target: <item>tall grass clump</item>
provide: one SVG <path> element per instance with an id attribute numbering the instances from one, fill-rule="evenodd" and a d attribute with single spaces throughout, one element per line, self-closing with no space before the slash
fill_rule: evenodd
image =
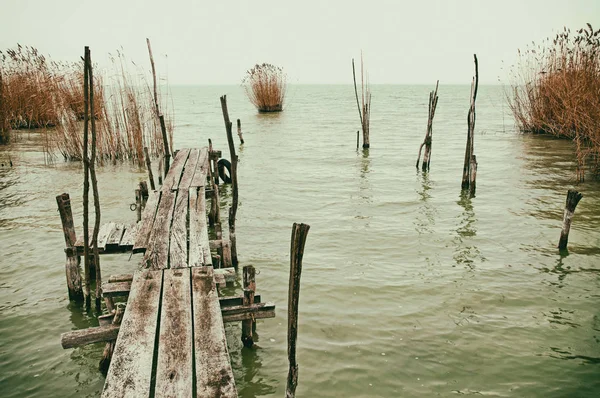
<path id="1" fill-rule="evenodd" d="M 519 52 L 519 61 L 512 73 L 512 89 L 507 98 L 519 128 L 524 132 L 546 134 L 573 139 L 576 145 L 579 178 L 582 182 L 584 170 L 589 167 L 596 176 L 600 176 L 600 30 L 593 30 L 591 24 L 573 34 L 566 28 L 551 41 L 548 39 L 541 45 L 531 47 L 523 53 Z"/>
<path id="2" fill-rule="evenodd" d="M 243 82 L 245 91 L 251 103 L 256 107 L 259 112 L 278 112 L 282 111 L 287 87 L 287 78 L 282 68 L 268 63 L 256 64 L 252 69 L 248 70 Z"/>

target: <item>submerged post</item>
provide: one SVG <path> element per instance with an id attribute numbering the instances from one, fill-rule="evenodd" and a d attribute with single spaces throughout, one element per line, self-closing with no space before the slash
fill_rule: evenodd
<path id="1" fill-rule="evenodd" d="M 99 363 L 99 370 L 105 375 L 107 374 L 112 357 L 114 350 L 116 340 L 112 340 L 107 342 L 104 349 L 102 358 Z M 112 325 L 119 326 L 121 323 L 125 309 L 125 305 L 121 303 L 117 307 L 114 314 Z"/>
<path id="2" fill-rule="evenodd" d="M 83 297 L 82 283 L 80 271 L 80 258 L 75 248 L 76 236 L 69 194 L 64 193 L 61 195 L 56 196 L 57 203 L 61 219 L 66 247 L 66 261 L 65 268 L 69 298 L 69 300 L 83 301 Z"/>
<path id="3" fill-rule="evenodd" d="M 144 150 L 145 160 L 148 172 L 149 178 L 150 186 L 153 191 L 156 190 L 153 174 L 151 166 L 151 161 L 149 156 L 148 149 L 147 147 L 144 147 Z"/>
<path id="4" fill-rule="evenodd" d="M 437 93 L 439 84 L 439 79 L 436 83 L 435 91 L 431 91 L 429 97 L 429 102 L 428 119 L 425 139 L 424 140 L 420 147 L 417 161 L 416 166 L 418 169 L 422 149 L 425 145 L 425 149 L 422 166 L 422 171 L 426 171 L 429 170 L 430 161 L 432 145 L 432 124 L 435 113 L 436 108 L 438 99 Z"/>
<path id="5" fill-rule="evenodd" d="M 237 247 L 236 242 L 235 223 L 238 205 L 238 192 L 237 169 L 238 158 L 236 153 L 235 148 L 232 130 L 232 124 L 229 118 L 226 95 L 220 97 L 220 99 L 227 137 L 231 160 L 232 197 L 232 204 L 229 210 L 228 224 L 229 226 L 229 239 L 231 243 L 231 258 L 232 264 L 236 269 L 238 266 Z"/>
<path id="6" fill-rule="evenodd" d="M 471 87 L 471 99 L 470 106 L 467 118 L 468 130 L 467 139 L 463 169 L 463 173 L 461 187 L 462 190 L 468 190 L 471 196 L 474 196 L 475 192 L 475 188 L 476 170 L 472 170 L 472 165 L 477 164 L 474 153 L 474 147 L 475 115 L 475 104 L 478 87 L 478 62 L 476 54 L 474 54 L 475 72 L 475 76 L 473 79 Z"/>
<path id="7" fill-rule="evenodd" d="M 288 353 L 289 367 L 286 390 L 286 398 L 294 398 L 298 380 L 298 365 L 296 361 L 296 345 L 298 330 L 298 310 L 299 304 L 300 282 L 302 267 L 302 261 L 306 239 L 310 226 L 306 224 L 300 224 L 294 223 L 292 229 L 290 257 L 290 271 L 288 301 Z"/>
<path id="8" fill-rule="evenodd" d="M 243 286 L 244 288 L 243 305 L 248 306 L 254 304 L 254 297 L 256 289 L 255 274 L 255 269 L 253 265 L 243 266 Z M 242 321 L 242 334 L 241 339 L 245 347 L 252 348 L 254 343 L 253 332 L 255 321 L 253 319 Z"/>
<path id="9" fill-rule="evenodd" d="M 244 144 L 244 140 L 242 134 L 241 123 L 240 119 L 237 119 L 237 133 L 239 137 L 241 144 Z"/>
<path id="10" fill-rule="evenodd" d="M 582 199 L 583 195 L 577 191 L 573 190 L 568 190 L 565 208 L 564 213 L 563 224 L 559 242 L 558 247 L 561 250 L 565 250 L 567 247 L 568 238 L 571 224 L 575 209 L 580 200 Z"/>

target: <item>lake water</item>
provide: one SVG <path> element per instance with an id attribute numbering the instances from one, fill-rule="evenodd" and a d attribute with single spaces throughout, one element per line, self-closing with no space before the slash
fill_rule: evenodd
<path id="1" fill-rule="evenodd" d="M 283 397 L 287 373 L 286 319 L 290 237 L 292 222 L 310 223 L 301 282 L 298 348 L 299 376 L 297 397 L 415 397 L 469 395 L 516 397 L 598 397 L 600 388 L 600 183 L 591 181 L 575 186 L 575 158 L 571 142 L 517 133 L 500 86 L 481 86 L 478 94 L 475 151 L 479 163 L 476 198 L 461 197 L 460 188 L 470 87 L 440 85 L 438 108 L 434 123 L 431 171 L 425 175 L 415 169 L 416 156 L 426 129 L 429 86 L 372 86 L 371 150 L 356 151 L 356 132 L 360 127 L 352 86 L 290 86 L 286 110 L 280 114 L 257 114 L 238 86 L 206 87 L 173 87 L 176 148 L 206 146 L 208 138 L 229 157 L 218 96 L 227 94 L 231 119 L 241 118 L 246 144 L 238 146 L 240 203 L 237 224 L 240 265 L 255 265 L 259 294 L 277 304 L 277 318 L 258 321 L 258 349 L 242 349 L 239 324 L 226 325 L 228 344 L 240 397 Z M 103 343 L 65 351 L 60 346 L 60 333 L 96 325 L 95 314 L 68 302 L 64 270 L 64 243 L 55 196 L 63 192 L 71 193 L 76 226 L 81 233 L 82 165 L 60 161 L 46 166 L 42 150 L 43 134 L 39 132 L 15 133 L 13 143 L 0 149 L 2 163 L 10 156 L 15 167 L 0 167 L 0 396 L 5 397 L 98 397 L 105 379 L 97 369 Z M 136 215 L 128 209 L 138 182 L 146 178 L 146 171 L 127 164 L 98 168 L 103 221 L 133 221 Z M 567 190 L 574 187 L 585 195 L 576 210 L 567 253 L 560 254 L 557 248 Z M 101 256 L 103 275 L 134 271 L 139 258 L 122 254 Z M 230 191 L 225 188 L 222 214 L 226 216 Z M 240 294 L 239 282 L 226 293 Z"/>

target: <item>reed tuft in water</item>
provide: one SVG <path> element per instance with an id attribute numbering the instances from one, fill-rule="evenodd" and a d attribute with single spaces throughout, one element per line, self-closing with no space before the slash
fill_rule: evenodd
<path id="1" fill-rule="evenodd" d="M 256 107 L 259 112 L 278 112 L 282 111 L 287 87 L 287 77 L 282 68 L 268 63 L 256 64 L 252 69 L 248 70 L 243 82 L 245 91 L 251 103 Z"/>
<path id="2" fill-rule="evenodd" d="M 512 73 L 512 92 L 508 93 L 507 98 L 518 125 L 523 132 L 546 134 L 573 139 L 576 145 L 576 152 L 578 163 L 578 176 L 580 181 L 584 180 L 583 172 L 589 167 L 596 176 L 600 176 L 600 30 L 594 30 L 589 23 L 585 28 L 579 30 L 573 35 L 567 27 L 551 41 L 547 39 L 542 45 L 534 46 L 523 52 L 519 51 L 519 62 Z"/>

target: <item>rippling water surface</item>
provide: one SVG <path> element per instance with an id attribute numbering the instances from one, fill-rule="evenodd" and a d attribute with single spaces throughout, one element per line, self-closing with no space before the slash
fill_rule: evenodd
<path id="1" fill-rule="evenodd" d="M 357 110 L 352 86 L 291 86 L 284 113 L 260 115 L 250 106 L 240 87 L 173 87 L 176 148 L 205 146 L 209 137 L 225 155 L 228 151 L 218 96 L 227 93 L 231 119 L 241 118 L 246 143 L 239 147 L 240 208 L 238 214 L 238 252 L 242 265 L 252 264 L 258 269 L 257 284 L 263 299 L 277 303 L 278 317 L 258 322 L 259 349 L 242 351 L 239 325 L 227 325 L 228 343 L 240 397 L 283 397 L 287 373 L 286 319 L 290 234 L 293 221 L 311 224 L 305 251 L 301 293 L 298 356 L 300 367 L 298 397 L 392 397 L 472 395 L 544 397 L 600 396 L 600 183 L 590 181 L 575 187 L 585 195 L 576 210 L 567 253 L 557 251 L 566 191 L 574 184 L 574 155 L 570 142 L 517 134 L 499 86 L 481 86 L 478 99 L 475 150 L 479 164 L 476 198 L 460 196 L 469 96 L 469 86 L 442 86 L 434 126 L 431 171 L 426 175 L 415 170 L 416 154 L 425 134 L 429 86 L 374 86 L 370 151 L 356 151 Z M 61 332 L 96 325 L 95 317 L 67 300 L 64 270 L 64 241 L 54 196 L 66 191 L 72 195 L 76 226 L 81 230 L 82 167 L 75 163 L 45 164 L 42 150 L 43 132 L 18 133 L 10 146 L 0 148 L 0 161 L 11 158 L 15 167 L 0 167 L 0 393 L 3 397 L 98 396 L 104 380 L 97 368 L 103 344 L 63 351 L 59 341 Z M 135 220 L 129 208 L 136 185 L 147 174 L 132 164 L 101 167 L 98 172 L 104 221 Z M 131 272 L 136 268 L 136 256 L 108 255 L 102 257 L 103 274 Z M 228 207 L 230 192 L 226 187 L 222 207 Z M 226 292 L 240 293 L 239 283 Z"/>

